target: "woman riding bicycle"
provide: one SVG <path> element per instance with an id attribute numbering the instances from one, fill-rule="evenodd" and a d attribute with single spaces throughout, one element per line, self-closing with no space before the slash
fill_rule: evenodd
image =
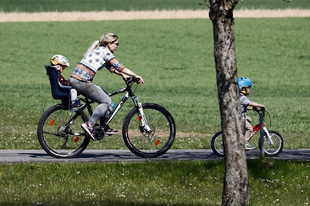
<path id="1" fill-rule="evenodd" d="M 94 126 L 96 123 L 104 114 L 108 109 L 111 103 L 111 99 L 107 94 L 101 87 L 97 85 L 92 82 L 95 75 L 97 71 L 105 67 L 111 72 L 121 76 L 125 79 L 129 76 L 131 76 L 138 80 L 138 84 L 144 83 L 142 77 L 137 75 L 122 64 L 114 57 L 113 53 L 115 53 L 119 45 L 118 40 L 118 36 L 112 33 L 104 33 L 99 41 L 94 41 L 85 54 L 83 58 L 73 71 L 70 77 L 70 82 L 73 88 L 77 90 L 77 92 L 83 95 L 89 99 L 99 104 L 92 115 L 89 120 L 81 125 L 82 127 L 88 134 L 93 140 L 96 140 L 94 133 Z M 109 131 L 112 135 L 113 131 Z"/>

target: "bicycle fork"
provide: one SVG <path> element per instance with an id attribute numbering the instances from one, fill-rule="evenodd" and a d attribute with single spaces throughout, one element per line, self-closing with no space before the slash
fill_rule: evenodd
<path id="1" fill-rule="evenodd" d="M 265 137 L 269 145 L 274 145 L 273 140 L 272 142 L 271 136 L 266 128 L 267 127 L 263 127 L 263 129 L 266 135 L 266 137 Z"/>
<path id="2" fill-rule="evenodd" d="M 265 126 L 265 124 L 263 124 L 263 131 L 264 131 L 266 135 L 265 134 L 265 139 L 266 139 L 269 145 L 274 145 L 273 140 L 272 142 L 271 136 L 268 130 Z M 253 127 L 253 131 L 250 137 L 251 140 L 252 138 L 256 133 L 256 132 L 260 130 L 260 125 L 258 124 L 254 126 Z"/>
<path id="3" fill-rule="evenodd" d="M 136 108 L 138 109 L 139 116 L 138 120 L 140 121 L 142 125 L 140 129 L 142 133 L 145 132 L 147 132 L 149 135 L 152 131 L 152 129 L 150 127 L 144 114 L 142 104 L 139 102 L 138 97 L 134 96 L 131 96 L 132 99 Z M 125 102 L 126 102 L 130 95 L 127 93 L 119 103 L 114 110 L 111 115 L 106 122 L 102 125 L 101 124 L 101 129 L 102 127 L 104 128 L 110 123 L 117 113 L 121 108 Z"/>
<path id="4" fill-rule="evenodd" d="M 132 99 L 135 105 L 138 110 L 139 115 L 138 119 L 141 123 L 141 125 L 142 125 L 140 129 L 142 133 L 143 132 L 146 131 L 149 135 L 152 131 L 152 129 L 150 127 L 144 114 L 143 108 L 141 103 L 139 102 L 138 97 L 134 96 L 133 95 Z"/>

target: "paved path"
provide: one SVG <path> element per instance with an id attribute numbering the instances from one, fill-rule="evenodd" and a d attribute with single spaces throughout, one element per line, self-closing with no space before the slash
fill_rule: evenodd
<path id="1" fill-rule="evenodd" d="M 147 159 L 141 158 L 133 154 L 128 150 L 88 150 L 86 149 L 81 155 L 76 158 L 64 159 L 54 158 L 49 155 L 42 150 L 0 150 L 0 163 L 10 163 L 33 162 L 47 163 L 52 162 L 137 162 L 152 161 L 175 160 L 215 160 L 224 159 L 218 157 L 210 150 L 170 150 L 165 154 L 160 157 L 151 159 Z M 299 160 L 310 161 L 310 149 L 294 150 L 296 149 L 285 149 L 278 156 L 273 158 L 280 159 L 295 160 Z M 254 150 L 246 152 L 246 154 L 248 159 L 252 159 L 259 158 L 260 154 L 260 150 Z"/>

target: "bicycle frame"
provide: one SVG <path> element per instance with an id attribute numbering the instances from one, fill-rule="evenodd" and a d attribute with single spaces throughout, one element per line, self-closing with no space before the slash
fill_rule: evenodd
<path id="1" fill-rule="evenodd" d="M 271 138 L 270 134 L 268 130 L 265 126 L 265 124 L 263 121 L 263 131 L 265 132 L 267 136 L 266 135 L 266 140 L 267 140 L 269 145 L 274 145 L 274 144 Z M 260 124 L 255 125 L 253 127 L 253 131 L 250 137 L 251 140 L 255 134 L 260 130 Z"/>
<path id="2" fill-rule="evenodd" d="M 152 132 L 152 130 L 148 125 L 146 118 L 143 111 L 142 105 L 139 101 L 138 97 L 137 96 L 136 97 L 132 88 L 132 84 L 131 83 L 135 81 L 132 79 L 130 79 L 126 81 L 127 87 L 114 92 L 108 94 L 109 97 L 122 93 L 126 92 L 126 94 L 125 94 L 107 119 L 106 120 L 104 116 L 103 118 L 103 122 L 102 120 L 100 124 L 100 129 L 106 128 L 109 123 L 111 122 L 122 107 L 126 101 L 130 98 L 132 99 L 135 106 L 139 111 L 140 116 L 139 117 L 140 122 L 141 120 L 142 126 L 147 132 Z M 82 112 L 86 107 L 87 107 L 90 114 L 92 114 L 92 109 L 91 104 L 94 102 L 87 99 L 84 99 L 86 100 L 82 100 L 86 103 L 81 109 Z M 77 116 L 76 114 L 72 119 L 74 120 Z"/>
<path id="3" fill-rule="evenodd" d="M 108 119 L 101 127 L 105 128 L 113 119 L 118 112 L 126 101 L 131 97 L 132 100 L 135 106 L 139 111 L 140 116 L 139 117 L 140 122 L 141 120 L 142 126 L 147 132 L 151 132 L 152 130 L 148 125 L 146 118 L 143 111 L 142 105 L 139 101 L 138 97 L 136 96 L 135 96 L 134 92 L 131 87 L 130 83 L 131 82 L 127 83 L 127 88 L 124 88 L 115 92 L 108 94 L 109 96 L 113 96 L 120 93 L 127 91 L 127 92 L 120 101 L 117 105 Z"/>

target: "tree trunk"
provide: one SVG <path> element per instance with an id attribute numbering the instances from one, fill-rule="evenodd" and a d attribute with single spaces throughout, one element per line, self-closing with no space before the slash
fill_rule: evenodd
<path id="1" fill-rule="evenodd" d="M 214 44 L 214 55 L 215 59 L 218 94 L 219 103 L 221 118 L 221 126 L 223 133 L 223 138 L 225 157 L 224 156 L 225 166 L 225 176 L 223 184 L 223 188 L 222 205 L 246 205 L 249 200 L 249 184 L 245 151 L 245 141 L 242 127 L 240 97 L 239 96 L 236 56 L 235 47 L 233 10 L 238 1 L 228 0 L 209 0 L 210 4 L 210 11 L 209 16 L 213 24 Z"/>

